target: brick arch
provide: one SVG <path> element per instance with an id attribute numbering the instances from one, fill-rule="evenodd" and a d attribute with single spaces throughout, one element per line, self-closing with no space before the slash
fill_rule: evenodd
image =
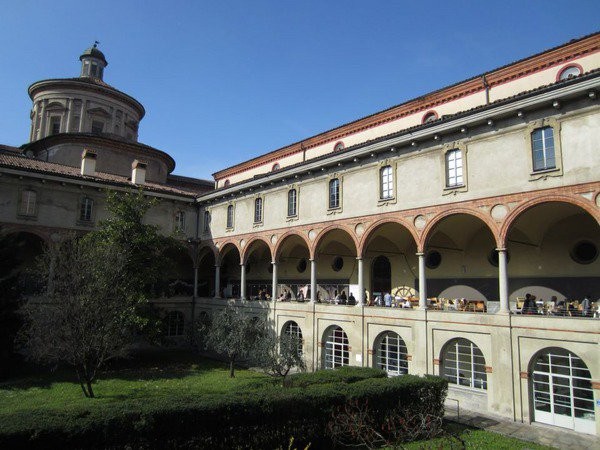
<path id="1" fill-rule="evenodd" d="M 54 230 L 41 229 L 37 227 L 33 227 L 25 225 L 17 224 L 11 224 L 7 225 L 3 224 L 0 228 L 0 232 L 5 235 L 9 234 L 28 233 L 36 236 L 42 240 L 46 244 L 50 242 L 52 234 L 60 231 Z"/>
<path id="2" fill-rule="evenodd" d="M 218 250 L 218 263 L 220 264 L 222 260 L 223 255 L 222 254 L 223 249 L 229 245 L 231 245 L 238 250 L 239 255 L 240 253 L 240 257 L 241 259 L 242 252 L 235 240 L 231 239 L 228 239 L 219 243 L 221 244 Z"/>
<path id="3" fill-rule="evenodd" d="M 498 227 L 489 214 L 485 214 L 475 209 L 461 207 L 463 208 L 455 208 L 438 214 L 431 219 L 423 230 L 420 237 L 419 241 L 417 241 L 417 249 L 419 252 L 423 252 L 427 242 L 433 229 L 446 218 L 455 215 L 462 214 L 472 216 L 481 220 L 488 228 L 492 234 L 497 245 L 500 246 L 499 232 Z"/>
<path id="4" fill-rule="evenodd" d="M 515 221 L 526 211 L 538 205 L 555 202 L 571 204 L 579 207 L 592 216 L 600 224 L 600 210 L 594 203 L 579 196 L 559 194 L 553 194 L 531 199 L 519 205 L 507 215 L 500 229 L 498 243 L 499 247 L 504 247 L 506 242 L 507 235 Z"/>
<path id="5" fill-rule="evenodd" d="M 273 257 L 273 250 L 272 246 L 268 241 L 268 240 L 264 238 L 259 236 L 257 236 L 250 238 L 250 239 L 246 244 L 240 253 L 241 260 L 245 263 L 247 258 L 248 249 L 250 248 L 253 243 L 260 241 L 264 243 L 267 247 L 269 250 L 271 258 L 272 261 Z"/>
<path id="6" fill-rule="evenodd" d="M 316 257 L 316 250 L 325 235 L 329 232 L 335 230 L 340 230 L 346 232 L 354 243 L 356 251 L 359 247 L 359 244 L 353 229 L 352 230 L 349 226 L 340 224 L 334 224 L 326 227 L 320 231 L 316 237 L 314 242 L 312 246 L 309 246 L 309 250 L 310 258 L 313 259 Z"/>
<path id="7" fill-rule="evenodd" d="M 304 234 L 294 231 L 288 231 L 279 238 L 274 246 L 273 251 L 273 259 L 277 261 L 279 256 L 279 252 L 281 247 L 286 239 L 291 236 L 298 236 L 305 244 L 309 252 L 309 256 L 311 253 L 311 247 L 310 242 L 302 235 Z"/>
<path id="8" fill-rule="evenodd" d="M 219 260 L 220 256 L 219 251 L 214 244 L 210 243 L 204 243 L 206 244 L 201 244 L 198 248 L 198 255 L 200 255 L 200 252 L 204 250 L 204 249 L 208 249 L 209 252 L 213 254 L 214 260 L 216 264 Z"/>
<path id="9" fill-rule="evenodd" d="M 362 237 L 359 242 L 359 246 L 357 249 L 357 254 L 362 257 L 366 244 L 368 240 L 372 235 L 379 227 L 388 223 L 395 223 L 405 228 L 410 234 L 417 245 L 419 241 L 419 237 L 413 225 L 404 219 L 396 218 L 384 218 L 375 222 L 368 227 L 365 231 Z"/>

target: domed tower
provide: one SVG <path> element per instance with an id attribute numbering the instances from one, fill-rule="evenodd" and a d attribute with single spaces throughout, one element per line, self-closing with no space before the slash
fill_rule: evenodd
<path id="1" fill-rule="evenodd" d="M 131 176 L 131 163 L 136 160 L 143 161 L 147 164 L 146 180 L 164 183 L 168 175 L 174 168 L 175 162 L 168 154 L 138 142 L 138 126 L 145 113 L 143 105 L 135 99 L 104 82 L 104 71 L 108 64 L 104 54 L 98 48 L 98 41 L 80 55 L 81 66 L 80 77 L 41 80 L 29 86 L 28 92 L 33 104 L 31 112 L 31 129 L 29 143 L 23 146 L 23 152 L 31 157 L 75 167 L 81 165 L 81 156 L 84 149 L 92 150 L 98 157 L 96 167 L 98 171 L 125 176 Z"/>

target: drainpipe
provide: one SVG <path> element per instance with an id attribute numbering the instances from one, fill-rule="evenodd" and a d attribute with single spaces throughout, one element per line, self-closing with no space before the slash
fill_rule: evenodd
<path id="1" fill-rule="evenodd" d="M 489 92 L 489 85 L 487 81 L 486 76 L 484 73 L 482 76 L 482 82 L 485 89 L 485 104 L 488 105 L 489 105 L 490 101 Z"/>

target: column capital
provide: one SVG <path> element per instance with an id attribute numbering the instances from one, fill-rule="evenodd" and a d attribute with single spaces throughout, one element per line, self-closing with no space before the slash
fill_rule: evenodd
<path id="1" fill-rule="evenodd" d="M 277 265 L 279 263 L 276 261 L 271 261 L 272 266 L 273 265 Z"/>
<path id="2" fill-rule="evenodd" d="M 419 257 L 424 256 L 425 256 L 425 252 L 418 252 L 414 254 Z"/>
<path id="3" fill-rule="evenodd" d="M 496 251 L 501 252 L 506 252 L 507 250 L 507 248 L 505 247 L 499 247 L 495 249 Z"/>
<path id="4" fill-rule="evenodd" d="M 356 260 L 361 260 L 364 258 L 362 256 L 358 256 L 357 255 Z"/>

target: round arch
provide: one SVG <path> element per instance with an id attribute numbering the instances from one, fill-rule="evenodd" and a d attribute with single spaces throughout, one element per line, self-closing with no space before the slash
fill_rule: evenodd
<path id="1" fill-rule="evenodd" d="M 349 349 L 349 342 L 348 337 L 344 330 L 339 325 L 331 325 L 323 332 L 323 344 L 322 367 L 325 369 L 333 369 L 337 367 L 346 366 L 350 364 Z"/>
<path id="2" fill-rule="evenodd" d="M 403 375 L 408 373 L 408 353 L 406 343 L 399 334 L 394 331 L 386 330 L 376 336 L 373 345 L 373 367 L 379 368 L 386 371 L 389 376 L 394 376 Z"/>
<path id="3" fill-rule="evenodd" d="M 501 242 L 499 238 L 499 232 L 498 227 L 491 217 L 474 209 L 466 208 L 456 208 L 438 214 L 431 219 L 426 225 L 421 234 L 420 238 L 417 242 L 417 247 L 419 252 L 423 252 L 433 232 L 439 224 L 449 217 L 457 215 L 464 215 L 471 216 L 480 220 L 484 223 L 492 234 L 497 245 Z"/>
<path id="4" fill-rule="evenodd" d="M 303 235 L 294 231 L 288 231 L 281 236 L 274 245 L 273 250 L 274 260 L 278 261 L 280 256 L 280 252 L 286 240 L 292 239 L 296 237 L 301 240 L 304 244 L 310 256 L 311 254 L 311 248 L 310 244 Z"/>
<path id="5" fill-rule="evenodd" d="M 366 230 L 359 242 L 357 249 L 357 254 L 360 258 L 364 256 L 365 249 L 371 237 L 383 226 L 387 224 L 396 224 L 404 228 L 410 235 L 413 239 L 416 246 L 419 241 L 419 237 L 415 229 L 408 222 L 403 219 L 389 218 L 385 218 L 377 221 L 370 225 Z"/>
<path id="6" fill-rule="evenodd" d="M 450 384 L 453 384 L 478 389 L 487 390 L 487 382 L 486 360 L 479 346 L 469 339 L 460 337 L 448 340 L 442 347 L 439 358 L 440 362 L 440 376 L 446 378 Z"/>
<path id="7" fill-rule="evenodd" d="M 573 205 L 579 207 L 586 212 L 600 224 L 600 209 L 594 205 L 594 203 L 579 197 L 563 195 L 554 195 L 532 199 L 521 204 L 510 212 L 505 219 L 499 231 L 498 245 L 503 248 L 506 244 L 506 239 L 511 228 L 522 214 L 536 206 L 547 203 L 564 203 Z"/>
<path id="8" fill-rule="evenodd" d="M 357 255 L 357 251 L 359 244 L 355 234 L 352 229 L 345 225 L 330 225 L 320 231 L 316 237 L 312 246 L 309 247 L 310 253 L 310 257 L 314 259 L 316 257 L 316 253 L 319 247 L 322 243 L 327 235 L 332 232 L 336 231 L 340 231 L 346 234 L 350 239 L 354 245 L 355 253 Z"/>
<path id="9" fill-rule="evenodd" d="M 261 237 L 257 236 L 258 237 L 253 237 L 245 244 L 240 253 L 241 261 L 246 263 L 248 258 L 257 248 L 258 245 L 259 247 L 261 242 L 269 251 L 269 256 L 273 261 L 273 251 L 272 247 L 269 242 L 265 239 Z"/>
<path id="10" fill-rule="evenodd" d="M 218 251 L 218 261 L 221 262 L 225 256 L 229 253 L 235 249 L 241 257 L 242 251 L 234 240 L 228 240 L 220 243 L 221 244 L 217 247 Z"/>

